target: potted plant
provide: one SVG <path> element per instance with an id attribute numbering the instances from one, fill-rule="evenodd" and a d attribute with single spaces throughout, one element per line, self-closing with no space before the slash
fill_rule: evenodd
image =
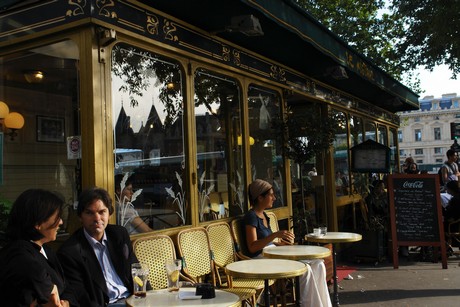
<path id="1" fill-rule="evenodd" d="M 285 137 L 284 148 L 284 152 L 286 156 L 294 161 L 299 166 L 300 174 L 303 174 L 303 167 L 305 163 L 322 154 L 328 151 L 334 140 L 337 129 L 337 123 L 330 114 L 322 116 L 322 110 L 319 104 L 313 103 L 294 107 L 291 106 L 287 108 L 282 121 L 278 126 L 283 130 L 281 134 Z M 310 217 L 310 213 L 305 208 L 305 194 L 307 186 L 301 177 L 300 184 L 301 201 L 297 206 L 293 206 L 293 213 L 292 220 L 296 237 L 299 244 L 302 244 L 306 233 L 309 231 L 308 221 Z"/>

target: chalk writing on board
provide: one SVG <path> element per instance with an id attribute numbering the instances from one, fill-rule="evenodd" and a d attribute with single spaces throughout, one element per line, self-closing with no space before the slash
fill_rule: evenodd
<path id="1" fill-rule="evenodd" d="M 398 241 L 414 241 L 435 242 L 439 241 L 439 229 L 437 207 L 437 202 L 433 180 L 429 178 L 394 178 L 394 202 L 395 212 L 396 232 Z"/>

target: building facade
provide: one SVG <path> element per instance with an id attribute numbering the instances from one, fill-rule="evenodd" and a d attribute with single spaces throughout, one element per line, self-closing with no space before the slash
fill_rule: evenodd
<path id="1" fill-rule="evenodd" d="M 321 25 L 292 1 L 231 0 L 83 1 L 10 1 L 0 8 L 0 98 L 10 109 L 5 116 L 3 133 L 1 203 L 11 203 L 26 188 L 35 187 L 59 191 L 68 204 L 69 222 L 63 229 L 70 232 L 77 225 L 73 205 L 82 187 L 97 186 L 105 188 L 114 196 L 114 174 L 134 174 L 134 187 L 143 191 L 136 200 L 135 209 L 155 231 L 175 232 L 185 227 L 204 225 L 214 219 L 231 219 L 248 211 L 247 186 L 255 177 L 271 181 L 277 192 L 276 215 L 286 222 L 293 214 L 293 183 L 302 176 L 283 152 L 284 132 L 276 125 L 292 111 L 297 115 L 308 113 L 320 118 L 335 118 L 339 127 L 332 150 L 326 150 L 307 162 L 318 170 L 313 198 L 321 222 L 333 230 L 338 230 L 338 207 L 352 204 L 356 199 L 350 186 L 336 195 L 335 174 L 339 169 L 352 184 L 349 148 L 370 138 L 393 149 L 390 172 L 397 171 L 399 163 L 397 148 L 398 111 L 419 109 L 417 95 L 394 79 Z M 10 124 L 9 113 L 21 113 L 25 122 L 19 130 Z"/>
<path id="2" fill-rule="evenodd" d="M 435 173 L 446 159 L 446 151 L 451 148 L 454 142 L 451 127 L 451 123 L 460 123 L 460 97 L 454 92 L 449 94 L 443 94 L 441 98 L 435 98 L 432 96 L 426 96 L 419 100 L 420 104 L 420 109 L 415 111 L 406 111 L 400 113 L 400 127 L 398 131 L 400 164 L 402 164 L 407 157 L 413 157 L 420 170 L 425 170 L 431 173 Z"/>

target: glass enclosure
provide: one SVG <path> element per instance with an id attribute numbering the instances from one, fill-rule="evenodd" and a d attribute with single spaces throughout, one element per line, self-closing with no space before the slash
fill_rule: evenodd
<path id="1" fill-rule="evenodd" d="M 349 183 L 348 179 L 349 175 L 348 171 L 349 169 L 348 132 L 347 118 L 346 114 L 340 111 L 333 110 L 332 116 L 335 118 L 338 125 L 338 128 L 336 133 L 336 137 L 333 143 L 334 165 L 335 182 L 335 186 L 336 196 L 346 195 L 349 193 L 348 189 Z"/>
<path id="2" fill-rule="evenodd" d="M 124 44 L 119 44 L 114 47 L 112 54 L 112 102 L 114 133 L 115 174 L 129 174 L 134 190 L 142 190 L 133 202 L 117 203 L 117 221 L 126 220 L 124 214 L 130 210 L 124 210 L 123 205 L 129 205 L 151 229 L 162 229 L 190 223 L 190 209 L 187 202 L 183 172 L 185 167 L 183 130 L 184 118 L 182 91 L 182 72 L 177 62 L 154 53 Z"/>
<path id="3" fill-rule="evenodd" d="M 60 228 L 60 232 L 66 232 L 70 209 L 76 200 L 81 188 L 80 163 L 81 154 L 79 76 L 79 49 L 72 40 L 65 40 L 60 42 L 41 46 L 0 57 L 0 102 L 0 120 L 1 124 L 0 135 L 0 235 L 5 229 L 10 208 L 15 199 L 26 189 L 39 188 L 57 192 L 64 200 L 66 205 L 62 216 L 64 224 Z"/>
<path id="4" fill-rule="evenodd" d="M 198 176 L 199 180 L 198 189 L 199 200 L 198 207 L 200 221 L 212 220 L 241 214 L 245 212 L 243 191 L 246 184 L 243 175 L 243 157 L 241 129 L 241 91 L 235 80 L 229 78 L 204 69 L 198 69 L 195 74 L 195 111 Z"/>
<path id="5" fill-rule="evenodd" d="M 287 206 L 284 199 L 285 192 L 283 191 L 285 183 L 284 172 L 284 164 L 282 156 L 282 147 L 280 133 L 277 129 L 276 125 L 281 117 L 281 98 L 278 93 L 268 89 L 253 85 L 249 87 L 248 95 L 249 133 L 249 140 L 251 159 L 251 168 L 252 180 L 258 179 L 262 179 L 271 183 L 276 197 L 273 207 Z"/>

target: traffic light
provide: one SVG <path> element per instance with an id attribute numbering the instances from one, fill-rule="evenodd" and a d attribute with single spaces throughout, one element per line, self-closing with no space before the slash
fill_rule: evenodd
<path id="1" fill-rule="evenodd" d="M 450 123 L 451 133 L 451 140 L 453 140 L 460 139 L 460 123 Z"/>

